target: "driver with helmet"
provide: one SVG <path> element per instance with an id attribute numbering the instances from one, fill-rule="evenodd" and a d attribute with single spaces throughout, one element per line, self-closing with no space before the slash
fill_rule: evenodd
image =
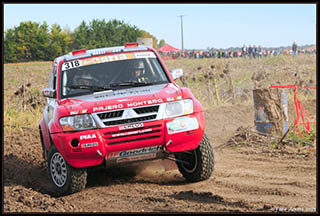
<path id="1" fill-rule="evenodd" d="M 141 83 L 145 82 L 144 83 L 148 82 L 148 78 L 146 77 L 145 76 L 145 71 L 144 64 L 142 60 L 135 60 L 137 61 L 133 62 L 133 66 L 131 67 L 131 71 L 133 80 L 131 81 L 135 81 Z"/>
<path id="2" fill-rule="evenodd" d="M 85 73 L 79 76 L 75 76 L 74 80 L 74 84 L 77 85 L 81 85 L 90 86 L 94 85 L 95 80 L 89 73 Z"/>

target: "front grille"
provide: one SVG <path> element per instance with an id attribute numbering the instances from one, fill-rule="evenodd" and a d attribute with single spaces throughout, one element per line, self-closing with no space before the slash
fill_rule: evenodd
<path id="1" fill-rule="evenodd" d="M 156 125 L 151 125 L 139 128 L 135 128 L 126 130 L 123 130 L 111 131 L 104 133 L 104 138 L 107 142 L 108 145 L 113 145 L 127 143 L 143 141 L 148 140 L 153 140 L 161 138 L 163 133 L 162 134 L 163 127 L 160 123 Z"/>
<path id="2" fill-rule="evenodd" d="M 119 110 L 121 111 L 117 111 L 102 113 L 98 114 L 98 117 L 102 120 L 113 118 L 117 118 L 121 117 L 124 111 L 125 110 Z"/>
<path id="3" fill-rule="evenodd" d="M 97 113 L 96 116 L 100 121 L 100 125 L 108 127 L 118 125 L 140 122 L 149 121 L 157 119 L 158 112 L 160 107 L 160 105 L 151 105 L 153 106 L 148 106 L 132 108 L 128 108 L 120 110 Z"/>
<path id="4" fill-rule="evenodd" d="M 146 116 L 134 118 L 126 119 L 117 120 L 104 122 L 104 125 L 107 126 L 119 125 L 124 124 L 138 122 L 151 120 L 155 119 L 157 115 L 149 115 L 151 116 Z"/>
<path id="5" fill-rule="evenodd" d="M 156 106 L 145 107 L 139 108 L 134 108 L 134 111 L 138 114 L 143 114 L 155 112 L 158 112 L 159 106 L 160 105 L 156 105 Z"/>

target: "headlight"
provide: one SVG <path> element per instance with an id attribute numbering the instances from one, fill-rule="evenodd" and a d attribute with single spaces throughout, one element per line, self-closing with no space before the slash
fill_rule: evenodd
<path id="1" fill-rule="evenodd" d="M 166 116 L 167 118 L 173 117 L 190 114 L 193 113 L 193 102 L 191 99 L 188 99 L 184 100 L 168 103 L 167 102 L 165 110 Z"/>
<path id="2" fill-rule="evenodd" d="M 96 128 L 96 125 L 91 116 L 92 115 L 86 114 L 82 115 L 79 115 L 64 117 L 60 119 L 60 124 L 63 130 L 63 131 L 67 131 L 82 130 Z"/>

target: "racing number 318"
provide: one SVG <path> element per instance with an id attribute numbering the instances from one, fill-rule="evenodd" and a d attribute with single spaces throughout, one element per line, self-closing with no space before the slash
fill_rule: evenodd
<path id="1" fill-rule="evenodd" d="M 66 62 L 65 65 L 66 69 L 74 68 L 75 67 L 79 67 L 80 65 L 79 61 L 78 60 L 74 60 L 76 61 Z"/>

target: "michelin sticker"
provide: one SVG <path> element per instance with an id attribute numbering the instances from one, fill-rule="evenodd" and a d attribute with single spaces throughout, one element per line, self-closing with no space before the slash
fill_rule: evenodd
<path id="1" fill-rule="evenodd" d="M 172 134 L 186 131 L 198 129 L 199 127 L 199 126 L 198 122 L 196 118 L 182 117 L 178 118 L 176 118 L 176 119 L 172 121 L 167 123 L 166 125 L 167 125 L 168 134 Z"/>

